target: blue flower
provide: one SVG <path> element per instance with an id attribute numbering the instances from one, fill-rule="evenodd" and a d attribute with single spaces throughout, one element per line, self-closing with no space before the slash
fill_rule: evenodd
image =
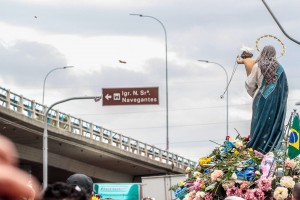
<path id="1" fill-rule="evenodd" d="M 248 159 L 250 160 L 243 161 L 243 164 L 249 165 L 253 165 L 256 164 L 252 159 Z"/>
<path id="2" fill-rule="evenodd" d="M 238 179 L 239 179 L 243 180 L 244 178 L 244 172 L 242 171 L 238 171 L 234 172 L 236 173 Z"/>
<path id="3" fill-rule="evenodd" d="M 250 181 L 252 181 L 254 178 L 255 174 L 254 170 L 255 171 L 254 167 L 249 167 L 245 170 L 244 174 L 245 180 Z"/>
<path id="4" fill-rule="evenodd" d="M 221 153 L 227 153 L 228 152 L 227 148 L 222 148 L 221 151 Z"/>
<path id="5" fill-rule="evenodd" d="M 229 150 L 231 150 L 233 148 L 234 144 L 233 143 L 229 141 L 225 141 L 224 143 L 226 148 Z"/>
<path id="6" fill-rule="evenodd" d="M 206 174 L 210 172 L 210 170 L 206 168 L 206 170 L 205 168 L 203 173 Z"/>
<path id="7" fill-rule="evenodd" d="M 220 151 L 220 156 L 222 157 L 226 157 L 228 152 L 229 151 L 225 148 L 222 148 Z"/>
<path id="8" fill-rule="evenodd" d="M 180 197 L 185 196 L 185 194 L 187 190 L 187 188 L 185 187 L 181 188 L 179 188 L 175 191 L 175 195 L 176 197 Z"/>
<path id="9" fill-rule="evenodd" d="M 255 168 L 253 167 L 249 167 L 244 170 L 238 171 L 235 172 L 238 178 L 239 179 L 243 180 L 252 181 L 254 179 L 255 175 Z"/>

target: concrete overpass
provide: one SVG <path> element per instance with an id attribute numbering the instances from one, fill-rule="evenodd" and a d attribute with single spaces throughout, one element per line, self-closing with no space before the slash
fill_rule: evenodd
<path id="1" fill-rule="evenodd" d="M 121 134 L 116 133 L 110 130 L 55 110 L 50 110 L 48 117 L 48 159 L 49 183 L 57 181 L 65 181 L 68 176 L 76 172 L 84 173 L 92 177 L 95 182 L 140 182 L 140 177 L 144 176 L 168 174 L 175 174 L 184 173 L 185 168 L 189 166 L 193 167 L 196 163 L 190 160 L 126 136 Z M 21 166 L 28 170 L 42 182 L 43 141 L 44 117 L 43 110 L 46 109 L 43 105 L 0 87 L 0 133 L 11 139 L 16 145 L 19 154 Z"/>

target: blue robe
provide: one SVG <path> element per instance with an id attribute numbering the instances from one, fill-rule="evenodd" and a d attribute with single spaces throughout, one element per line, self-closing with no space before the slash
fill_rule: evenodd
<path id="1" fill-rule="evenodd" d="M 287 100 L 288 94 L 288 85 L 286 75 L 284 71 L 282 66 L 279 66 L 277 72 L 277 78 L 275 82 L 268 85 L 263 81 L 261 86 L 253 101 L 252 110 L 252 117 L 250 133 L 250 140 L 246 146 L 263 153 L 267 153 L 280 147 L 284 134 L 284 125 L 286 113 Z"/>

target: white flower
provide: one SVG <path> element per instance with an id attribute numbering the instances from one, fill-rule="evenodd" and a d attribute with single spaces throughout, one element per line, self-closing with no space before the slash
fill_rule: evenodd
<path id="1" fill-rule="evenodd" d="M 287 188 L 293 188 L 295 184 L 295 182 L 294 182 L 292 177 L 288 176 L 285 176 L 281 178 L 280 181 L 280 185 Z"/>
<path id="2" fill-rule="evenodd" d="M 237 177 L 236 173 L 233 173 L 231 177 L 231 179 L 236 180 L 237 178 Z"/>
<path id="3" fill-rule="evenodd" d="M 277 187 L 274 192 L 274 193 L 273 197 L 277 200 L 283 200 L 287 198 L 288 196 L 288 189 L 284 187 Z"/>
<path id="4" fill-rule="evenodd" d="M 187 173 L 189 173 L 191 170 L 190 166 L 189 168 L 188 166 L 185 171 Z"/>
<path id="5" fill-rule="evenodd" d="M 206 193 L 202 191 L 198 191 L 196 194 L 196 197 L 203 198 L 204 198 Z"/>
<path id="6" fill-rule="evenodd" d="M 235 143 L 235 147 L 238 148 L 243 146 L 243 142 L 242 141 L 237 139 Z"/>
<path id="7" fill-rule="evenodd" d="M 235 139 L 230 137 L 229 140 L 229 142 L 233 143 L 237 141 Z"/>
<path id="8" fill-rule="evenodd" d="M 205 191 L 209 191 L 214 189 L 217 183 L 214 183 L 205 188 Z"/>
<path id="9" fill-rule="evenodd" d="M 202 174 L 201 173 L 197 171 L 196 170 L 193 174 L 193 176 L 197 178 L 198 177 Z"/>

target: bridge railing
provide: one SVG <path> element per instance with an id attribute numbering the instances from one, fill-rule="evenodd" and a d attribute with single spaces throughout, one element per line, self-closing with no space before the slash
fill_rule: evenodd
<path id="1" fill-rule="evenodd" d="M 63 129 L 73 134 L 77 134 L 95 141 L 105 143 L 121 149 L 128 152 L 146 157 L 150 159 L 158 161 L 166 164 L 175 166 L 184 169 L 187 167 L 193 167 L 197 164 L 195 162 L 178 155 L 158 148 L 152 145 L 147 144 L 124 135 L 115 132 L 98 125 L 93 124 L 84 120 L 53 109 L 48 112 L 47 121 L 48 125 L 61 129 Z M 0 106 L 1 106 L 14 111 L 22 114 L 30 118 L 40 121 L 44 122 L 44 111 L 47 107 L 34 101 L 12 92 L 10 90 L 0 87 Z"/>

